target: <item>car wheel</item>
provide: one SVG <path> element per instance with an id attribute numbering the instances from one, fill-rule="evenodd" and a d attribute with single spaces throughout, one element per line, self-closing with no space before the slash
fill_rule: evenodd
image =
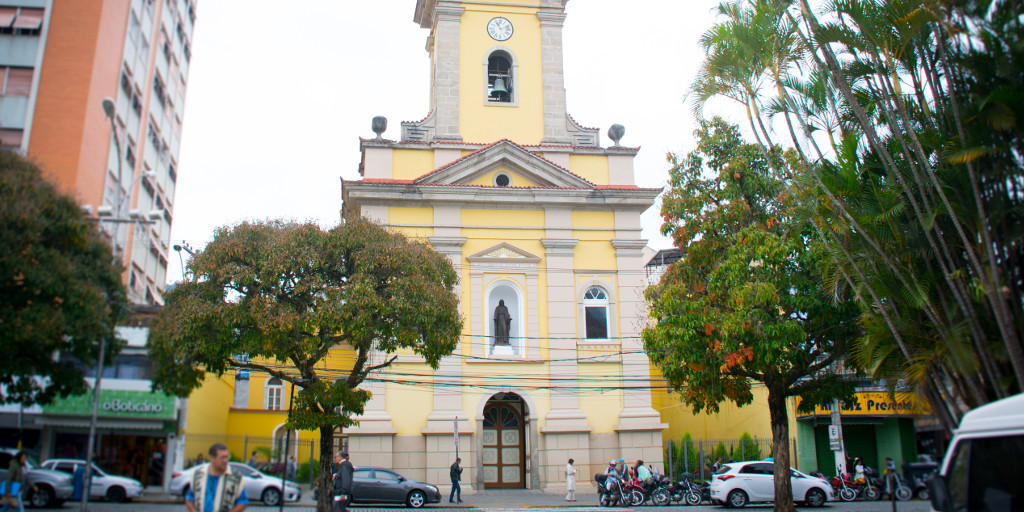
<path id="1" fill-rule="evenodd" d="M 28 500 L 31 506 L 37 508 L 48 508 L 55 505 L 55 494 L 49 486 L 40 485 L 28 496 Z"/>
<path id="2" fill-rule="evenodd" d="M 107 500 L 112 502 L 119 503 L 125 501 L 126 497 L 126 492 L 124 488 L 115 486 L 116 487 L 111 487 L 107 490 L 106 495 Z"/>
<path id="3" fill-rule="evenodd" d="M 270 506 L 275 506 L 280 504 L 282 496 L 279 489 L 271 487 L 264 490 L 262 494 L 261 499 L 265 505 Z"/>
<path id="4" fill-rule="evenodd" d="M 807 493 L 805 497 L 805 502 L 808 506 L 815 507 L 822 507 L 827 500 L 825 493 L 821 489 L 815 488 L 811 488 Z"/>
<path id="5" fill-rule="evenodd" d="M 742 508 L 747 504 L 749 499 L 747 495 L 744 491 L 736 489 L 729 493 L 726 500 L 728 505 L 733 508 Z"/>
<path id="6" fill-rule="evenodd" d="M 420 508 L 425 504 L 426 500 L 425 495 L 421 490 L 415 490 L 410 492 L 407 498 L 406 502 L 409 507 L 414 508 Z"/>

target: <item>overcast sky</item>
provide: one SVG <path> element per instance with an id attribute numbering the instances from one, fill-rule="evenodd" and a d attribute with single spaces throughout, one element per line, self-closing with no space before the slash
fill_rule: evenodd
<path id="1" fill-rule="evenodd" d="M 400 121 L 422 119 L 429 111 L 429 69 L 425 41 L 429 31 L 412 22 L 415 0 L 340 1 L 336 0 L 202 0 L 198 5 L 175 200 L 172 243 L 187 242 L 198 250 L 211 240 L 214 228 L 249 219 L 286 218 L 332 226 L 340 222 L 340 178 L 358 179 L 359 137 L 373 137 L 369 121 L 377 114 L 388 118 L 387 138 L 400 139 Z M 635 161 L 638 186 L 662 187 L 667 179 L 666 152 L 684 153 L 692 149 L 693 115 L 684 97 L 703 55 L 696 41 L 714 20 L 712 0 L 573 0 L 568 3 L 564 34 L 564 63 L 568 111 L 581 125 L 600 127 L 602 147 L 610 144 L 606 131 L 613 122 L 625 125 L 624 145 L 642 147 Z M 644 214 L 644 235 L 655 249 L 671 246 L 658 234 L 660 219 L 657 205 Z M 168 283 L 181 280 L 179 259 L 171 254 Z"/>

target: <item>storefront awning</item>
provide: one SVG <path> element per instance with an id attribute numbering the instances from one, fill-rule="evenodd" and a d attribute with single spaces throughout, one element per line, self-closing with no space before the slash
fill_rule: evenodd
<path id="1" fill-rule="evenodd" d="M 124 419 L 97 418 L 96 425 L 96 429 L 141 430 L 163 430 L 165 426 L 165 421 L 155 421 Z M 90 425 L 90 419 L 81 417 L 62 417 L 44 416 L 35 418 L 35 424 L 42 426 L 89 429 Z"/>

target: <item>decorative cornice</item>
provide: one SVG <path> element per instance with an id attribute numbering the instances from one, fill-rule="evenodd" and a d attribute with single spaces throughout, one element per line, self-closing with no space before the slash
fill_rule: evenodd
<path id="1" fill-rule="evenodd" d="M 540 10 L 535 14 L 539 18 L 541 26 L 562 26 L 566 17 L 565 12 Z"/>
<path id="2" fill-rule="evenodd" d="M 440 252 L 444 249 L 451 249 L 460 250 L 467 240 L 467 237 L 457 237 L 435 236 L 429 236 L 428 240 L 433 247 Z"/>
<path id="3" fill-rule="evenodd" d="M 635 255 L 640 254 L 647 245 L 647 240 L 641 239 L 612 239 L 611 244 L 616 250 L 616 255 Z"/>
<path id="4" fill-rule="evenodd" d="M 444 5 L 437 5 L 434 9 L 434 13 L 438 21 L 444 20 L 447 21 L 459 21 L 463 12 L 465 11 L 465 8 L 460 6 Z"/>
<path id="5" fill-rule="evenodd" d="M 541 241 L 542 245 L 547 249 L 547 253 L 552 254 L 572 254 L 574 249 L 579 244 L 579 239 L 566 239 L 542 238 Z"/>

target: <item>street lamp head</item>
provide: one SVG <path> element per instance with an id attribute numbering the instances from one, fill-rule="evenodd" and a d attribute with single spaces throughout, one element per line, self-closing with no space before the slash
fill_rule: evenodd
<path id="1" fill-rule="evenodd" d="M 175 245 L 172 245 L 173 250 L 180 253 L 182 249 L 182 246 L 178 244 L 173 244 Z"/>
<path id="2" fill-rule="evenodd" d="M 112 120 L 114 119 L 115 111 L 115 105 L 114 100 L 108 97 L 104 97 L 102 101 L 102 107 L 104 112 L 106 116 Z"/>

